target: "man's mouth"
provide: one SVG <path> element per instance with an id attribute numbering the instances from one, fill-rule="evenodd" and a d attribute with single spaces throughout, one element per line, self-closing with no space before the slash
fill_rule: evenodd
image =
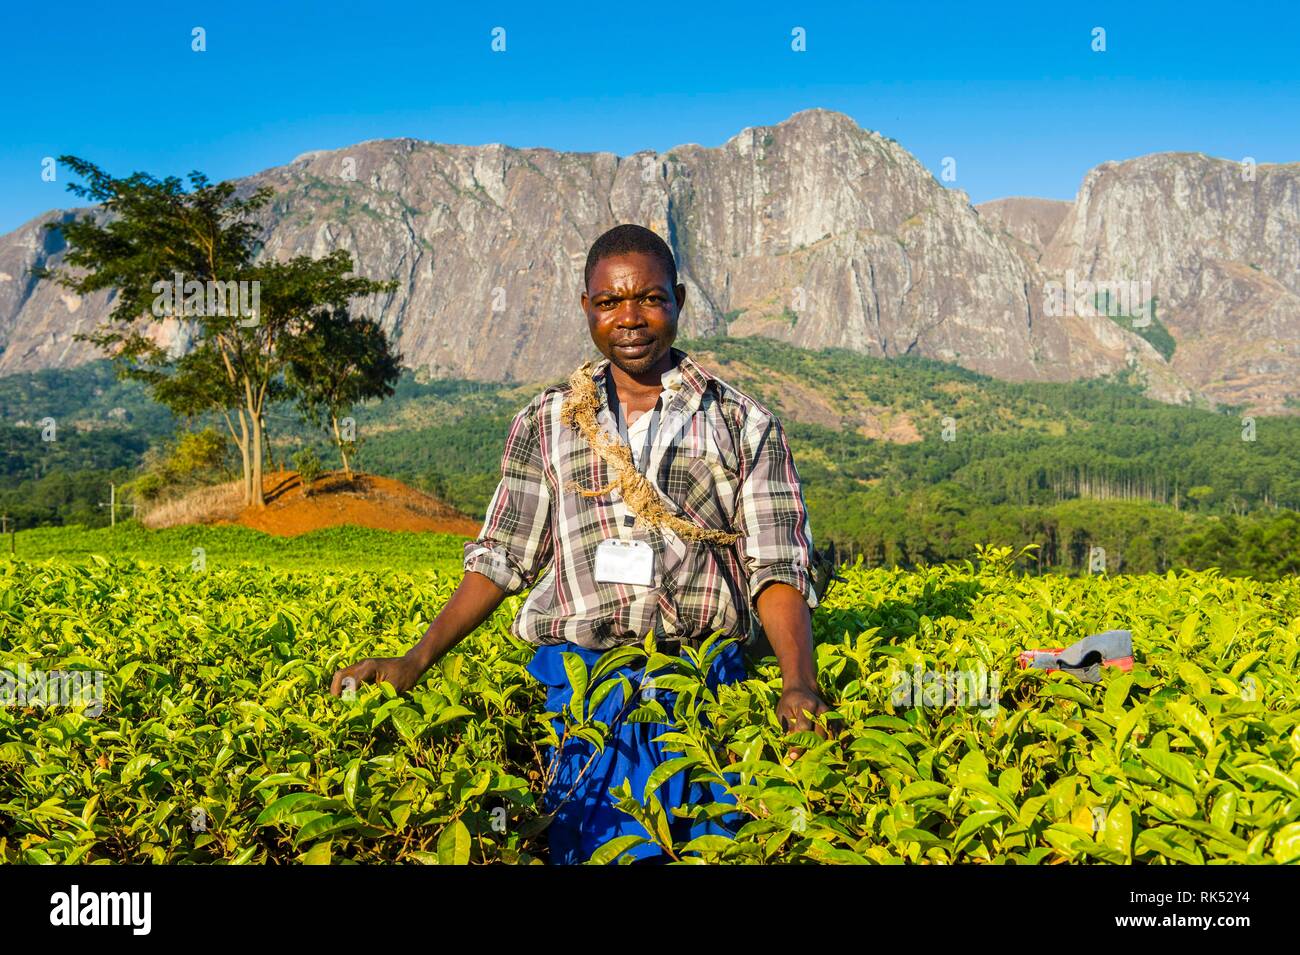
<path id="1" fill-rule="evenodd" d="M 653 344 L 653 340 L 649 339 L 642 339 L 617 344 L 613 347 L 624 355 L 631 357 L 638 357 L 648 352 Z"/>

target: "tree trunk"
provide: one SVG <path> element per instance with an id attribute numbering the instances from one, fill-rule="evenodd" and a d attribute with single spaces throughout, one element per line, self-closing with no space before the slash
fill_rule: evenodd
<path id="1" fill-rule="evenodd" d="M 274 473 L 277 469 L 273 450 L 266 427 L 264 415 L 261 420 L 261 430 L 262 438 L 267 454 L 270 471 Z"/>
<path id="2" fill-rule="evenodd" d="M 263 451 L 259 435 L 255 437 L 252 452 L 252 472 L 250 477 L 252 494 L 250 504 L 259 508 L 264 508 L 266 504 L 263 483 Z"/>
<path id="3" fill-rule="evenodd" d="M 250 421 L 254 423 L 249 439 L 251 444 L 251 457 L 250 492 L 249 505 L 264 509 L 266 505 L 263 482 L 263 461 L 262 432 L 260 425 L 261 416 L 255 407 L 250 407 L 248 411 Z"/>
<path id="4" fill-rule="evenodd" d="M 339 451 L 346 478 L 350 483 L 353 477 L 348 456 L 344 446 L 345 444 L 341 437 L 341 433 L 337 416 L 331 415 L 331 421 L 336 443 Z"/>
<path id="5" fill-rule="evenodd" d="M 241 476 L 244 502 L 246 507 L 252 502 L 250 477 L 251 473 L 251 462 L 247 422 L 242 408 L 238 413 L 240 427 L 237 434 L 227 418 L 228 425 L 240 451 L 242 464 Z"/>

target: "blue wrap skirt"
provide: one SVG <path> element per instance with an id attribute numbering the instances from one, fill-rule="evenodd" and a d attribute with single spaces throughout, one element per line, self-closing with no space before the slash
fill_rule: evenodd
<path id="1" fill-rule="evenodd" d="M 563 716 L 551 720 L 562 747 L 550 749 L 549 783 L 543 798 L 543 810 L 557 814 L 548 829 L 551 864 L 584 863 L 601 844 L 620 836 L 638 835 L 650 839 L 650 834 L 635 819 L 618 809 L 610 790 L 628 780 L 635 798 L 642 799 L 645 784 L 656 766 L 682 753 L 669 751 L 653 738 L 672 730 L 672 723 L 628 722 L 623 717 L 637 707 L 639 700 L 626 707 L 623 690 L 615 687 L 590 716 L 610 726 L 604 750 L 598 754 L 594 743 L 566 735 Z M 741 814 L 729 813 L 719 820 L 698 822 L 673 816 L 672 808 L 707 803 L 735 803 L 721 784 L 688 783 L 689 771 L 675 774 L 654 791 L 670 820 L 674 842 L 686 841 L 709 833 L 733 838 Z M 547 688 L 547 711 L 562 712 L 573 693 L 562 661 L 565 651 L 580 655 L 591 672 L 602 653 L 567 643 L 539 647 L 527 671 Z M 706 682 L 710 689 L 746 678 L 744 648 L 735 642 L 723 647 L 709 669 Z M 626 854 L 640 861 L 663 861 L 668 857 L 652 841 L 629 850 Z M 626 677 L 636 695 L 641 692 L 643 668 L 626 666 L 614 670 L 608 678 Z M 654 696 L 671 718 L 676 694 L 660 688 Z"/>

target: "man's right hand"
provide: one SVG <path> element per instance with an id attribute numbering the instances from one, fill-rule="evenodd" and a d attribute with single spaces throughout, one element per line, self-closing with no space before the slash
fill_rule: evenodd
<path id="1" fill-rule="evenodd" d="M 389 683 L 399 694 L 408 691 L 417 683 L 424 670 L 405 656 L 392 658 L 371 658 L 360 661 L 336 672 L 332 679 L 330 691 L 333 696 L 340 696 L 344 689 L 359 687 L 362 683 L 383 681 Z"/>
<path id="2" fill-rule="evenodd" d="M 416 684 L 427 669 L 490 616 L 506 597 L 506 592 L 485 575 L 472 571 L 467 571 L 447 604 L 430 625 L 423 638 L 402 657 L 365 659 L 334 673 L 330 687 L 331 694 L 338 697 L 347 688 L 355 688 L 366 682 L 389 682 L 399 694 L 408 691 Z"/>

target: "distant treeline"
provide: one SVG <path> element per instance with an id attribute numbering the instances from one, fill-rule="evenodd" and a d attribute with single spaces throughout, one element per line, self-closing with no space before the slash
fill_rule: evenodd
<path id="1" fill-rule="evenodd" d="M 1041 545 L 1026 569 L 1088 573 L 1101 560 L 1108 572 L 1161 572 L 1175 567 L 1214 567 L 1265 578 L 1298 571 L 1300 551 L 1296 509 L 1300 496 L 1300 417 L 1244 419 L 1241 413 L 1164 405 L 1143 397 L 1137 383 L 1123 378 L 1070 384 L 1002 382 L 926 359 L 875 359 L 838 349 L 812 352 L 764 339 L 714 339 L 678 343 L 688 351 L 702 347 L 727 364 L 724 376 L 781 414 L 809 500 L 815 540 L 836 545 L 872 565 L 913 565 L 970 557 L 976 544 Z M 148 445 L 168 439 L 177 424 L 132 386 L 115 383 L 105 362 L 72 371 L 0 378 L 0 408 L 9 427 L 0 429 L 5 484 L 0 504 L 23 525 L 106 522 L 107 482 L 128 476 Z M 357 409 L 358 465 L 431 491 L 471 516 L 481 517 L 499 478 L 500 457 L 510 419 L 540 387 L 423 379 L 407 372 L 389 400 Z M 919 440 L 901 443 L 866 438 L 853 425 L 862 407 L 906 417 Z M 794 380 L 845 417 L 842 428 L 806 423 L 781 382 Z M 296 446 L 313 443 L 329 466 L 338 464 L 325 437 L 304 426 L 280 427 L 275 453 L 282 462 Z M 36 422 L 48 414 L 61 421 L 57 448 L 41 444 Z"/>
<path id="2" fill-rule="evenodd" d="M 1300 513 L 1288 510 L 1256 512 L 1244 517 L 1178 511 L 1167 505 L 1138 502 L 1072 501 L 1045 506 L 982 503 L 954 484 L 915 490 L 901 495 L 876 490 L 842 495 L 812 486 L 808 493 L 813 536 L 820 547 L 834 541 L 838 550 L 853 557 L 859 555 L 867 566 L 899 566 L 908 568 L 971 557 L 977 544 L 1039 545 L 1033 555 L 1020 563 L 1023 569 L 1034 572 L 1163 573 L 1172 569 L 1218 567 L 1226 573 L 1268 579 L 1300 572 Z"/>
<path id="3" fill-rule="evenodd" d="M 98 505 L 109 500 L 109 484 L 129 481 L 150 445 L 169 435 L 175 425 L 170 411 L 153 403 L 140 386 L 117 381 L 109 363 L 101 360 L 72 370 L 54 370 L 0 377 L 0 511 L 21 528 L 72 523 L 94 526 L 110 523 L 108 510 Z M 130 516 L 127 508 L 118 517 Z"/>

